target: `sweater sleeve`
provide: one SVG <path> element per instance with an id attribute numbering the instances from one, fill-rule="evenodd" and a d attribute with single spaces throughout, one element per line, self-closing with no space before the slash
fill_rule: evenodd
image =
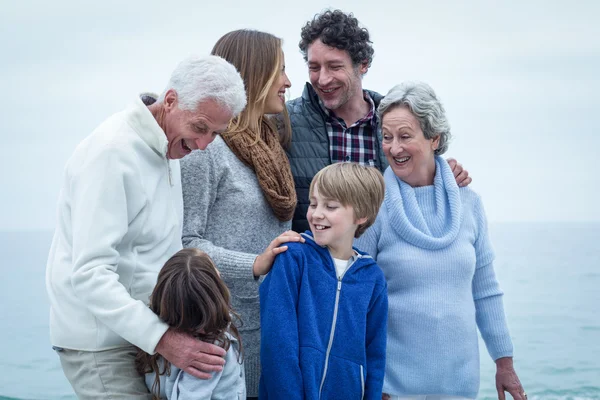
<path id="1" fill-rule="evenodd" d="M 303 399 L 304 392 L 299 357 L 299 343 L 297 313 L 297 308 L 301 275 L 299 271 L 301 267 L 299 264 L 300 258 L 291 248 L 287 251 L 278 255 L 270 272 L 260 286 L 261 349 L 260 354 L 262 371 L 261 376 L 260 389 L 261 397 L 276 399 Z"/>
<path id="2" fill-rule="evenodd" d="M 493 360 L 503 357 L 509 357 L 513 355 L 513 347 L 504 311 L 503 300 L 502 302 L 503 293 L 496 278 L 494 268 L 494 254 L 488 234 L 487 220 L 481 199 L 477 196 L 474 209 L 478 228 L 478 235 L 475 242 L 476 262 L 476 268 L 472 284 L 472 289 L 476 310 L 476 321 L 489 353 Z"/>
<path id="3" fill-rule="evenodd" d="M 387 322 L 388 309 L 387 286 L 382 275 L 383 286 L 381 285 L 382 289 L 374 295 L 370 309 L 367 315 L 366 349 L 367 363 L 367 374 L 365 382 L 365 399 L 372 399 L 377 400 L 381 399 L 385 372 L 386 358 Z"/>
<path id="4" fill-rule="evenodd" d="M 168 327 L 141 301 L 133 299 L 126 288 L 119 280 L 119 276 L 116 272 L 120 257 L 118 247 L 128 232 L 129 223 L 136 217 L 144 206 L 146 199 L 139 183 L 141 179 L 135 171 L 135 167 L 127 164 L 132 155 L 121 154 L 119 149 L 107 148 L 98 151 L 94 156 L 90 156 L 72 176 L 70 190 L 72 198 L 71 220 L 73 232 L 73 268 L 71 276 L 71 284 L 76 295 L 92 314 L 113 331 L 126 340 L 150 354 L 154 353 L 156 345 Z"/>
<path id="5" fill-rule="evenodd" d="M 212 145 L 203 151 L 196 151 L 181 160 L 181 168 L 182 190 L 184 206 L 183 230 L 182 239 L 183 247 L 194 247 L 206 252 L 213 260 L 224 278 L 253 278 L 253 273 L 252 267 L 257 255 L 233 250 L 218 246 L 205 238 L 209 215 L 212 207 L 219 195 L 220 181 L 227 178 L 227 164 L 221 160 L 222 156 L 216 147 Z M 243 221 L 237 221 L 242 225 Z"/>

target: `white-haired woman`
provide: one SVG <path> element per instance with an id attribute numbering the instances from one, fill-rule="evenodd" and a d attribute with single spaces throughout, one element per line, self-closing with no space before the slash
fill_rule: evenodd
<path id="1" fill-rule="evenodd" d="M 378 108 L 383 127 L 383 150 L 390 165 L 385 172 L 386 196 L 376 222 L 358 241 L 357 246 L 371 254 L 383 270 L 388 281 L 389 313 L 386 374 L 384 385 L 385 399 L 476 399 L 479 388 L 478 328 L 497 367 L 496 382 L 499 398 L 503 399 L 505 389 L 517 400 L 525 400 L 526 396 L 513 367 L 513 348 L 504 313 L 501 290 L 494 273 L 494 255 L 488 234 L 486 217 L 480 197 L 470 187 L 458 188 L 448 163 L 439 156 L 447 150 L 451 134 L 444 109 L 431 87 L 423 83 L 404 83 L 391 89 Z"/>

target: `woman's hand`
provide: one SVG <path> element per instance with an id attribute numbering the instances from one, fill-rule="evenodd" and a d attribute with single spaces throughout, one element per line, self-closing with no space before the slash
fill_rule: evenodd
<path id="1" fill-rule="evenodd" d="M 514 400 L 527 400 L 527 396 L 514 369 L 512 357 L 504 357 L 496 360 L 497 371 L 496 372 L 496 387 L 498 394 L 498 400 L 505 400 L 505 391 L 508 391 L 512 396 Z"/>
<path id="2" fill-rule="evenodd" d="M 283 244 L 289 242 L 304 242 L 304 240 L 300 234 L 294 231 L 290 230 L 285 232 L 273 240 L 262 254 L 258 255 L 253 264 L 253 272 L 254 276 L 266 275 L 270 270 L 273 264 L 275 256 L 287 250 L 289 246 L 280 246 Z"/>
<path id="3" fill-rule="evenodd" d="M 388 400 L 390 399 L 390 395 L 386 393 L 383 393 L 382 396 L 382 400 Z"/>

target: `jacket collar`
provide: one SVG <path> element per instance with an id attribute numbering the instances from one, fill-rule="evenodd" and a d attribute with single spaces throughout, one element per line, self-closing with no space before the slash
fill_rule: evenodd
<path id="1" fill-rule="evenodd" d="M 316 243 L 316 242 L 311 231 L 309 229 L 300 235 L 305 239 L 305 244 L 307 244 L 314 248 L 321 256 L 332 261 L 333 259 L 329 251 L 326 246 L 322 246 Z M 375 262 L 372 257 L 368 254 L 359 250 L 353 246 L 353 248 L 355 255 L 353 256 L 355 261 L 362 261 L 365 265 L 369 265 Z"/>
<path id="2" fill-rule="evenodd" d="M 131 126 L 145 143 L 159 155 L 162 157 L 166 158 L 168 147 L 168 141 L 165 133 L 158 124 L 156 120 L 146 105 L 145 105 L 139 96 L 128 108 L 126 111 L 129 115 L 128 120 Z"/>
<path id="3" fill-rule="evenodd" d="M 319 126 L 325 126 L 328 116 L 321 106 L 319 98 L 311 84 L 307 82 L 303 91 L 302 98 L 305 104 L 314 114 L 321 116 Z M 377 154 L 376 167 L 383 172 L 388 167 L 388 163 L 382 148 L 382 139 L 381 124 L 378 117 L 376 115 L 373 120 L 377 124 L 375 132 L 377 138 L 376 142 L 376 156 Z M 383 98 L 382 95 L 374 91 L 363 89 L 367 92 L 373 101 L 375 106 L 375 111 Z"/>

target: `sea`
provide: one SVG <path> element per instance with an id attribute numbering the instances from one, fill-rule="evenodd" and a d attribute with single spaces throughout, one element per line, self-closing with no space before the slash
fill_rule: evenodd
<path id="1" fill-rule="evenodd" d="M 490 223 L 490 234 L 496 250 L 496 272 L 505 294 L 504 299 L 507 316 L 515 348 L 514 365 L 530 400 L 577 400 L 600 399 L 600 223 Z M 0 318 L 2 325 L 0 332 L 0 399 L 76 399 L 61 369 L 58 358 L 50 347 L 48 323 L 49 308 L 45 287 L 45 266 L 53 232 L 22 232 L 0 232 L 0 256 L 3 274 L 0 280 Z M 494 383 L 495 366 L 481 342 L 481 383 L 479 399 L 498 399 Z"/>

